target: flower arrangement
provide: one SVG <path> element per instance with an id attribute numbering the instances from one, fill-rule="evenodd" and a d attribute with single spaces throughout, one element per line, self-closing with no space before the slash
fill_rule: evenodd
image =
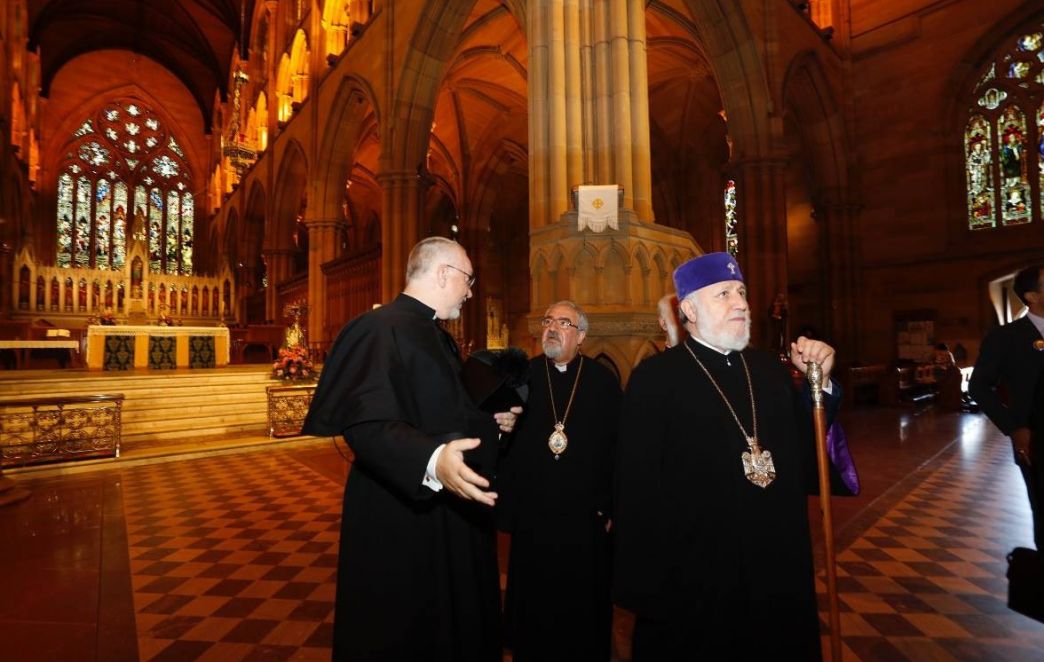
<path id="1" fill-rule="evenodd" d="M 117 324 L 116 318 L 114 312 L 110 309 L 106 309 L 98 318 L 98 324 L 102 325 L 111 326 Z"/>
<path id="2" fill-rule="evenodd" d="M 310 380 L 314 379 L 315 372 L 307 347 L 300 345 L 280 347 L 277 360 L 273 364 L 273 377 L 287 381 Z"/>

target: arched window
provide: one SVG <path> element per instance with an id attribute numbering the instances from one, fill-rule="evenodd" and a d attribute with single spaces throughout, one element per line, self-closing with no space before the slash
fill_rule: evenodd
<path id="1" fill-rule="evenodd" d="M 995 59 L 986 65 L 975 88 L 963 135 L 968 228 L 975 230 L 1025 224 L 1044 216 L 1044 52 L 1044 22 L 1008 40 Z"/>
<path id="2" fill-rule="evenodd" d="M 132 229 L 148 239 L 149 268 L 152 273 L 189 274 L 193 272 L 194 200 L 191 190 L 191 178 L 181 146 L 153 111 L 135 99 L 126 98 L 109 102 L 87 117 L 66 143 L 64 158 L 58 167 L 57 198 L 57 264 L 62 267 L 85 267 L 101 269 L 123 269 L 126 260 L 127 238 Z"/>
<path id="3" fill-rule="evenodd" d="M 725 229 L 726 249 L 734 257 L 738 255 L 738 237 L 737 226 L 738 220 L 736 208 L 736 186 L 734 180 L 729 180 L 724 190 Z"/>

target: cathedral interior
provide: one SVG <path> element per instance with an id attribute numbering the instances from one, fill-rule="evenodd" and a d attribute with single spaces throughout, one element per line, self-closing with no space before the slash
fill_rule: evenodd
<path id="1" fill-rule="evenodd" d="M 348 471 L 343 442 L 279 435 L 272 423 L 272 362 L 289 326 L 318 366 L 344 323 L 401 292 L 410 247 L 429 235 L 456 239 L 476 267 L 474 294 L 448 328 L 464 351 L 513 346 L 539 354 L 540 317 L 556 300 L 576 300 L 592 320 L 583 351 L 626 380 L 635 366 L 664 347 L 656 303 L 673 290 L 672 271 L 690 257 L 715 250 L 734 253 L 747 280 L 755 345 L 769 347 L 804 334 L 836 346 L 846 426 L 865 486 L 863 494 L 835 506 L 845 660 L 1033 660 L 1044 650 L 1044 625 L 1006 610 L 1005 553 L 1033 539 L 1028 504 L 1005 437 L 961 396 L 984 334 L 1025 314 L 1011 287 L 1016 271 L 1044 261 L 1044 11 L 1034 0 L 6 0 L 0 8 L 0 419 L 15 399 L 118 397 L 116 458 L 65 457 L 32 463 L 11 449 L 26 435 L 1 422 L 0 513 L 0 659 L 329 659 L 341 486 Z M 616 223 L 598 232 L 579 223 L 581 186 L 618 186 Z M 159 326 L 200 329 L 186 341 L 111 332 Z M 944 380 L 931 376 L 932 352 L 945 342 L 958 368 Z M 613 658 L 628 660 L 627 615 L 619 615 Z"/>

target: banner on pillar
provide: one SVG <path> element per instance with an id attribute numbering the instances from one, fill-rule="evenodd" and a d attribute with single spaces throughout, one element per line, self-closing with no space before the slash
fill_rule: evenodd
<path id="1" fill-rule="evenodd" d="M 607 226 L 615 230 L 619 230 L 618 221 L 618 185 L 598 185 L 596 186 L 579 186 L 577 207 L 578 211 L 578 230 L 583 231 L 586 227 L 595 232 L 603 232 Z"/>

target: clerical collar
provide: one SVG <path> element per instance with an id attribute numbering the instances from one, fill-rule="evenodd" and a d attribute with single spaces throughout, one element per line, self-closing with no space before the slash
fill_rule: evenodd
<path id="1" fill-rule="evenodd" d="M 546 359 L 551 363 L 553 367 L 561 373 L 566 373 L 571 365 L 577 361 L 580 356 L 578 352 L 570 362 L 563 364 L 558 364 L 555 360 L 545 356 Z"/>
<path id="2" fill-rule="evenodd" d="M 722 355 L 727 357 L 731 354 L 733 350 L 723 350 L 708 343 L 694 335 L 689 336 L 697 342 L 702 345 Z"/>
<path id="3" fill-rule="evenodd" d="M 432 320 L 436 320 L 436 311 L 432 308 L 419 300 L 403 292 L 396 297 L 395 302 L 403 307 L 406 311 L 420 315 Z"/>

